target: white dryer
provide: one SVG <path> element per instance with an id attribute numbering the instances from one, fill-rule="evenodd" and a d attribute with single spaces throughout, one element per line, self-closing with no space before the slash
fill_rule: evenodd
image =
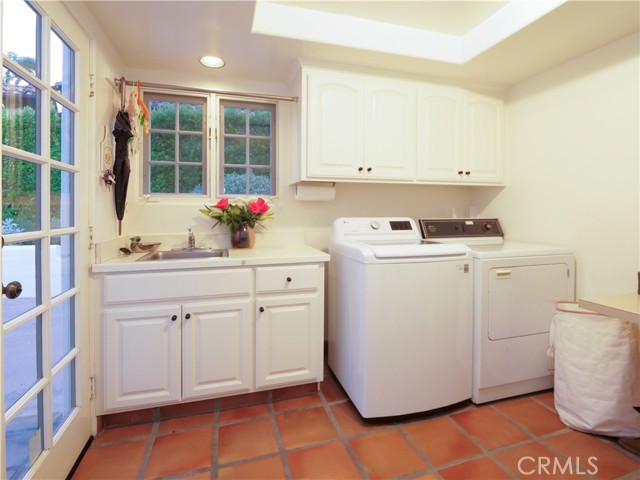
<path id="1" fill-rule="evenodd" d="M 474 258 L 473 347 L 473 381 L 472 402 L 481 403 L 551 388 L 553 384 L 553 363 L 546 355 L 549 345 L 549 329 L 557 301 L 573 300 L 575 296 L 575 259 L 571 248 L 533 243 L 505 241 L 498 219 L 421 219 L 420 224 L 423 236 L 433 241 L 463 243 L 470 247 Z"/>

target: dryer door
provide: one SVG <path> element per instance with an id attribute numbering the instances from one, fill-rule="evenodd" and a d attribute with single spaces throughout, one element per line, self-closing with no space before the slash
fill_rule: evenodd
<path id="1" fill-rule="evenodd" d="M 489 272 L 488 336 L 490 340 L 498 340 L 548 332 L 552 318 L 555 312 L 555 303 L 566 298 L 570 298 L 570 288 L 568 274 L 568 265 L 563 262 L 553 264 L 546 264 L 491 268 Z"/>

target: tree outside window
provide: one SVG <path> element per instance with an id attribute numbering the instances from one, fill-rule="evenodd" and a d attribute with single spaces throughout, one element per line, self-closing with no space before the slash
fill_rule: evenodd
<path id="1" fill-rule="evenodd" d="M 221 180 L 220 191 L 225 195 L 275 195 L 275 104 L 252 103 L 232 101 L 222 101 L 220 107 L 222 112 L 221 119 L 222 144 L 221 149 Z"/>

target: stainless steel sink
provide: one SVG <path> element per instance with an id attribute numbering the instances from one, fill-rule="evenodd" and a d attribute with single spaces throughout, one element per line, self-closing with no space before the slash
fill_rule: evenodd
<path id="1" fill-rule="evenodd" d="M 201 259 L 221 257 L 229 257 L 228 249 L 184 249 L 182 250 L 158 251 L 149 253 L 138 259 L 137 261 L 155 261 L 172 260 L 195 259 Z"/>

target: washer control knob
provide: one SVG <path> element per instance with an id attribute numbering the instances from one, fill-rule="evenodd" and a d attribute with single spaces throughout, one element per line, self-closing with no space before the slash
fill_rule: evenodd
<path id="1" fill-rule="evenodd" d="M 380 227 L 380 223 L 377 221 L 372 221 L 370 224 L 371 228 L 374 230 L 378 230 Z"/>
<path id="2" fill-rule="evenodd" d="M 493 229 L 493 224 L 489 223 L 484 223 L 483 226 L 483 230 L 486 231 L 492 231 Z"/>

